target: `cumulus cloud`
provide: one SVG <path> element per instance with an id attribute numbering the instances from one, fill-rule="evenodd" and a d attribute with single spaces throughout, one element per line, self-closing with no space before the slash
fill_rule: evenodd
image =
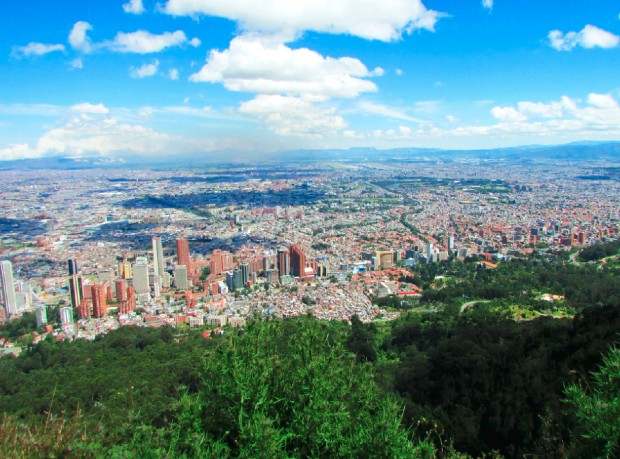
<path id="1" fill-rule="evenodd" d="M 515 122 L 524 121 L 528 118 L 513 107 L 503 107 L 495 106 L 491 111 L 492 116 L 500 121 L 505 122 Z"/>
<path id="2" fill-rule="evenodd" d="M 369 39 L 392 41 L 399 39 L 403 34 L 418 29 L 433 31 L 437 21 L 442 14 L 426 8 L 420 0 L 391 0 L 387 3 L 383 0 L 298 0 L 294 1 L 274 0 L 262 0 L 259 7 L 254 0 L 168 0 L 163 9 L 168 14 L 179 16 L 193 16 L 206 15 L 226 18 L 240 23 L 244 30 L 267 32 L 283 32 L 295 35 L 305 31 L 312 31 L 335 34 L 347 34 Z"/>
<path id="3" fill-rule="evenodd" d="M 143 5 L 142 0 L 129 0 L 128 2 L 122 5 L 123 10 L 127 13 L 136 14 L 142 14 L 145 10 L 144 6 Z"/>
<path id="4" fill-rule="evenodd" d="M 151 77 L 157 74 L 159 67 L 159 61 L 155 60 L 152 64 L 145 64 L 141 66 L 136 68 L 132 67 L 130 69 L 130 76 L 133 78 L 137 78 L 141 79 L 142 78 Z"/>
<path id="5" fill-rule="evenodd" d="M 274 38 L 242 35 L 232 40 L 228 49 L 223 51 L 213 50 L 201 70 L 190 77 L 190 81 L 221 83 L 229 90 L 265 94 L 311 95 L 319 97 L 355 97 L 364 92 L 377 91 L 375 83 L 362 78 L 383 74 L 382 69 L 368 70 L 364 64 L 357 59 L 348 57 L 338 58 L 325 57 L 314 51 L 306 48 L 292 49 Z"/>
<path id="6" fill-rule="evenodd" d="M 81 58 L 77 58 L 68 63 L 70 67 L 72 68 L 70 69 L 79 70 L 83 69 L 83 61 Z"/>
<path id="7" fill-rule="evenodd" d="M 156 154 L 165 152 L 173 140 L 169 135 L 160 133 L 144 126 L 132 124 L 119 123 L 116 119 L 109 117 L 109 110 L 101 104 L 93 104 L 85 103 L 70 107 L 74 114 L 64 125 L 50 130 L 40 137 L 34 146 L 19 144 L 0 149 L 0 158 L 5 160 L 14 159 L 32 158 L 56 154 L 68 155 L 77 157 L 92 154 L 107 156 L 120 153 Z"/>
<path id="8" fill-rule="evenodd" d="M 168 78 L 171 80 L 178 80 L 179 78 L 179 73 L 178 69 L 174 68 L 168 71 Z"/>
<path id="9" fill-rule="evenodd" d="M 280 135 L 303 137 L 313 139 L 319 139 L 335 135 L 339 131 L 347 127 L 347 122 L 336 113 L 336 107 L 319 105 L 297 97 L 274 95 L 260 95 L 242 104 L 239 109 L 240 113 L 256 117 L 264 123 L 267 128 Z"/>
<path id="10" fill-rule="evenodd" d="M 487 9 L 492 10 L 494 5 L 494 0 L 482 0 L 482 6 Z"/>
<path id="11" fill-rule="evenodd" d="M 581 31 L 577 32 L 572 31 L 565 33 L 559 30 L 552 30 L 548 35 L 549 43 L 551 47 L 559 51 L 569 51 L 579 46 L 583 48 L 589 49 L 597 47 L 602 48 L 615 48 L 620 42 L 620 37 L 612 33 L 588 24 Z"/>
<path id="12" fill-rule="evenodd" d="M 189 41 L 184 32 L 180 30 L 173 32 L 165 32 L 161 34 L 153 34 L 144 30 L 139 30 L 135 32 L 128 33 L 118 32 L 113 41 L 106 43 L 106 47 L 118 52 L 129 53 L 146 54 L 160 52 L 167 48 L 183 45 Z"/>
<path id="13" fill-rule="evenodd" d="M 65 51 L 65 46 L 61 44 L 46 44 L 34 42 L 30 42 L 25 46 L 18 46 L 13 48 L 13 56 L 19 58 L 24 57 L 39 56 L 54 52 L 61 52 Z"/>
<path id="14" fill-rule="evenodd" d="M 86 114 L 105 115 L 109 114 L 109 109 L 102 104 L 81 103 L 79 104 L 73 105 L 70 109 L 75 112 Z"/>
<path id="15" fill-rule="evenodd" d="M 83 21 L 79 21 L 74 24 L 68 38 L 68 41 L 72 48 L 76 50 L 81 52 L 88 53 L 92 51 L 91 41 L 88 36 L 88 32 L 93 29 L 92 25 L 87 22 Z"/>

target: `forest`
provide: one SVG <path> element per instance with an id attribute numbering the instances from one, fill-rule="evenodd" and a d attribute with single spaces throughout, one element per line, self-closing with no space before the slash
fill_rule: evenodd
<path id="1" fill-rule="evenodd" d="M 575 265 L 559 258 L 505 261 L 495 270 L 484 269 L 472 261 L 420 266 L 410 276 L 426 287 L 420 310 L 408 309 L 395 321 L 364 324 L 356 316 L 345 322 L 323 322 L 307 316 L 282 320 L 252 321 L 243 331 L 229 330 L 224 336 L 205 339 L 200 332 L 125 327 L 92 341 L 58 342 L 50 338 L 25 350 L 18 358 L 0 358 L 0 457 L 241 457 L 245 458 L 334 457 L 392 458 L 421 457 L 617 457 L 620 452 L 620 285 L 617 268 Z M 555 307 L 538 300 L 540 292 L 561 295 L 562 316 L 544 312 Z M 516 305 L 538 311 L 526 320 L 506 311 Z M 478 303 L 462 311 L 461 304 L 474 300 Z"/>

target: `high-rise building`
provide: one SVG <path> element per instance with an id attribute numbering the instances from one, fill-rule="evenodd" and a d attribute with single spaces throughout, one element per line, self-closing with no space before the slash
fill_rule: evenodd
<path id="1" fill-rule="evenodd" d="M 64 326 L 69 325 L 73 323 L 73 308 L 68 306 L 63 306 L 65 307 L 60 308 L 60 320 L 62 325 Z"/>
<path id="2" fill-rule="evenodd" d="M 37 327 L 40 327 L 48 323 L 47 316 L 46 306 L 43 304 L 36 307 L 35 311 Z"/>
<path id="3" fill-rule="evenodd" d="M 153 253 L 153 259 L 154 269 L 155 275 L 163 276 L 165 266 L 164 263 L 162 243 L 160 237 L 152 237 Z"/>
<path id="4" fill-rule="evenodd" d="M 7 317 L 15 316 L 17 313 L 17 305 L 14 284 L 12 263 L 7 260 L 0 261 L 0 280 L 2 296 L 2 299 Z"/>
<path id="5" fill-rule="evenodd" d="M 82 277 L 76 274 L 70 276 L 69 281 L 69 289 L 71 301 L 72 306 L 77 309 L 81 303 L 82 297 Z"/>
<path id="6" fill-rule="evenodd" d="M 223 271 L 222 251 L 219 249 L 215 249 L 212 253 L 210 260 L 210 270 L 211 274 L 215 276 L 219 276 Z"/>
<path id="7" fill-rule="evenodd" d="M 133 285 L 137 294 L 144 293 L 150 293 L 149 275 L 148 268 L 148 263 L 146 258 L 142 257 L 137 257 L 135 262 L 132 268 L 133 274 Z"/>
<path id="8" fill-rule="evenodd" d="M 188 273 L 190 270 L 190 259 L 189 244 L 186 238 L 176 239 L 177 253 L 177 264 L 186 266 Z"/>
<path id="9" fill-rule="evenodd" d="M 176 288 L 180 290 L 188 290 L 189 288 L 188 273 L 187 266 L 183 265 L 176 265 L 174 271 L 174 280 Z"/>
<path id="10" fill-rule="evenodd" d="M 78 270 L 77 261 L 74 259 L 68 259 L 67 262 L 68 266 L 68 270 L 69 276 L 77 275 L 78 274 Z"/>
<path id="11" fill-rule="evenodd" d="M 242 282 L 244 286 L 249 281 L 250 269 L 250 265 L 247 263 L 241 263 L 240 268 L 242 276 Z"/>
<path id="12" fill-rule="evenodd" d="M 290 274 L 296 277 L 304 277 L 305 273 L 305 257 L 301 248 L 297 245 L 292 245 L 290 248 Z"/>
<path id="13" fill-rule="evenodd" d="M 106 289 L 104 285 L 97 284 L 92 286 L 93 299 L 92 297 L 93 305 L 93 315 L 97 318 L 101 318 L 107 315 Z"/>
<path id="14" fill-rule="evenodd" d="M 126 283 L 124 280 L 118 280 L 115 282 L 116 298 L 118 302 L 125 301 L 127 300 Z"/>
<path id="15" fill-rule="evenodd" d="M 91 310 L 91 304 L 88 300 L 84 299 L 82 299 L 82 300 L 78 308 L 77 307 L 78 317 L 81 319 L 90 319 L 92 315 Z"/>
<path id="16" fill-rule="evenodd" d="M 127 299 L 129 311 L 134 311 L 136 308 L 136 299 L 135 290 L 133 286 L 128 286 L 127 289 Z"/>
<path id="17" fill-rule="evenodd" d="M 282 248 L 278 248 L 278 269 L 280 277 L 289 275 L 290 271 L 290 254 L 288 249 Z"/>

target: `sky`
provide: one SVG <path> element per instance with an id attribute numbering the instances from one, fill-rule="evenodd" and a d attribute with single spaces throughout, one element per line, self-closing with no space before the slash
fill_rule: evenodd
<path id="1" fill-rule="evenodd" d="M 594 140 L 620 140 L 620 2 L 614 0 L 282 0 L 4 0 L 0 2 L 0 160 L 46 157 L 207 155 L 223 151 L 243 155 L 298 149 L 373 147 L 380 149 L 410 147 L 472 149 Z"/>

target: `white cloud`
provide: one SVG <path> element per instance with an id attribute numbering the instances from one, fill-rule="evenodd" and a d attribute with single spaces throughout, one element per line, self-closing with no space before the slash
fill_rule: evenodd
<path id="1" fill-rule="evenodd" d="M 75 112 L 86 114 L 106 115 L 109 114 L 109 109 L 102 104 L 81 103 L 79 104 L 73 105 L 70 109 Z"/>
<path id="2" fill-rule="evenodd" d="M 320 139 L 336 135 L 341 130 L 347 127 L 346 121 L 336 113 L 336 108 L 332 106 L 323 106 L 301 98 L 277 95 L 259 95 L 253 99 L 242 104 L 239 109 L 240 113 L 253 116 L 261 120 L 267 128 L 283 136 L 294 136 L 315 139 Z"/>
<path id="3" fill-rule="evenodd" d="M 195 37 L 188 41 L 191 46 L 196 48 L 200 46 L 201 44 L 201 40 L 196 37 Z"/>
<path id="4" fill-rule="evenodd" d="M 495 118 L 502 122 L 517 122 L 524 121 L 528 118 L 513 107 L 501 107 L 497 106 L 492 108 L 491 113 Z"/>
<path id="5" fill-rule="evenodd" d="M 83 69 L 83 61 L 81 58 L 77 58 L 73 60 L 69 63 L 69 64 L 72 69 Z"/>
<path id="6" fill-rule="evenodd" d="M 70 111 L 77 112 L 64 125 L 50 130 L 40 137 L 33 148 L 26 144 L 13 145 L 0 149 L 0 158 L 4 160 L 40 157 L 52 154 L 60 154 L 74 156 L 83 156 L 89 154 L 96 154 L 106 156 L 118 153 L 156 154 L 165 152 L 172 144 L 173 138 L 167 134 L 163 134 L 141 125 L 119 123 L 116 119 L 110 118 L 108 109 L 101 104 L 93 104 L 86 103 L 72 106 Z"/>
<path id="7" fill-rule="evenodd" d="M 482 6 L 487 9 L 492 10 L 494 5 L 494 0 L 482 0 Z"/>
<path id="8" fill-rule="evenodd" d="M 365 112 L 390 118 L 413 122 L 418 123 L 422 123 L 426 121 L 410 116 L 403 111 L 398 109 L 388 107 L 381 104 L 374 103 L 370 102 L 363 101 L 358 104 L 358 108 Z"/>
<path id="9" fill-rule="evenodd" d="M 382 69 L 368 70 L 364 64 L 357 59 L 348 57 L 337 58 L 325 57 L 308 48 L 292 49 L 274 38 L 242 35 L 232 40 L 228 49 L 223 51 L 212 50 L 206 63 L 199 72 L 192 75 L 189 80 L 196 82 L 221 82 L 228 90 L 266 94 L 310 95 L 320 97 L 355 97 L 364 92 L 377 91 L 376 85 L 372 82 L 361 78 L 383 74 Z"/>
<path id="10" fill-rule="evenodd" d="M 69 43 L 73 49 L 86 53 L 88 53 L 92 51 L 91 41 L 87 33 L 94 28 L 87 22 L 83 21 L 78 21 L 73 26 L 68 38 Z"/>
<path id="11" fill-rule="evenodd" d="M 118 32 L 113 41 L 105 44 L 106 46 L 115 51 L 126 53 L 131 53 L 146 54 L 159 52 L 167 48 L 183 45 L 188 41 L 184 32 L 179 30 L 172 33 L 168 32 L 158 35 L 143 30 L 139 30 L 131 33 Z"/>
<path id="12" fill-rule="evenodd" d="M 559 51 L 569 51 L 578 46 L 584 48 L 589 49 L 597 47 L 602 48 L 615 48 L 620 42 L 620 37 L 612 33 L 588 24 L 579 32 L 572 31 L 565 34 L 559 30 L 552 30 L 548 35 L 550 46 Z"/>
<path id="13" fill-rule="evenodd" d="M 129 0 L 128 2 L 122 5 L 123 10 L 127 13 L 136 14 L 142 14 L 145 10 L 145 9 L 142 3 L 142 0 Z"/>
<path id="14" fill-rule="evenodd" d="M 168 72 L 168 78 L 171 80 L 178 80 L 179 78 L 179 73 L 178 69 L 174 68 Z"/>
<path id="15" fill-rule="evenodd" d="M 142 78 L 151 77 L 157 74 L 159 67 L 159 61 L 155 60 L 152 64 L 145 64 L 137 68 L 131 67 L 130 70 L 130 76 L 133 78 Z"/>
<path id="16" fill-rule="evenodd" d="M 47 44 L 32 42 L 27 45 L 15 47 L 13 49 L 13 55 L 18 58 L 22 57 L 39 56 L 54 52 L 61 52 L 65 51 L 65 46 L 61 44 Z"/>
<path id="17" fill-rule="evenodd" d="M 369 39 L 392 41 L 399 39 L 403 33 L 409 33 L 417 29 L 434 30 L 435 23 L 442 14 L 426 8 L 420 0 L 391 0 L 387 3 L 383 0 L 262 0 L 259 7 L 254 0 L 168 0 L 164 8 L 164 12 L 178 16 L 192 16 L 205 15 L 222 17 L 239 22 L 244 30 L 268 32 L 282 32 L 295 35 L 305 31 L 312 31 L 336 34 L 347 34 Z"/>

